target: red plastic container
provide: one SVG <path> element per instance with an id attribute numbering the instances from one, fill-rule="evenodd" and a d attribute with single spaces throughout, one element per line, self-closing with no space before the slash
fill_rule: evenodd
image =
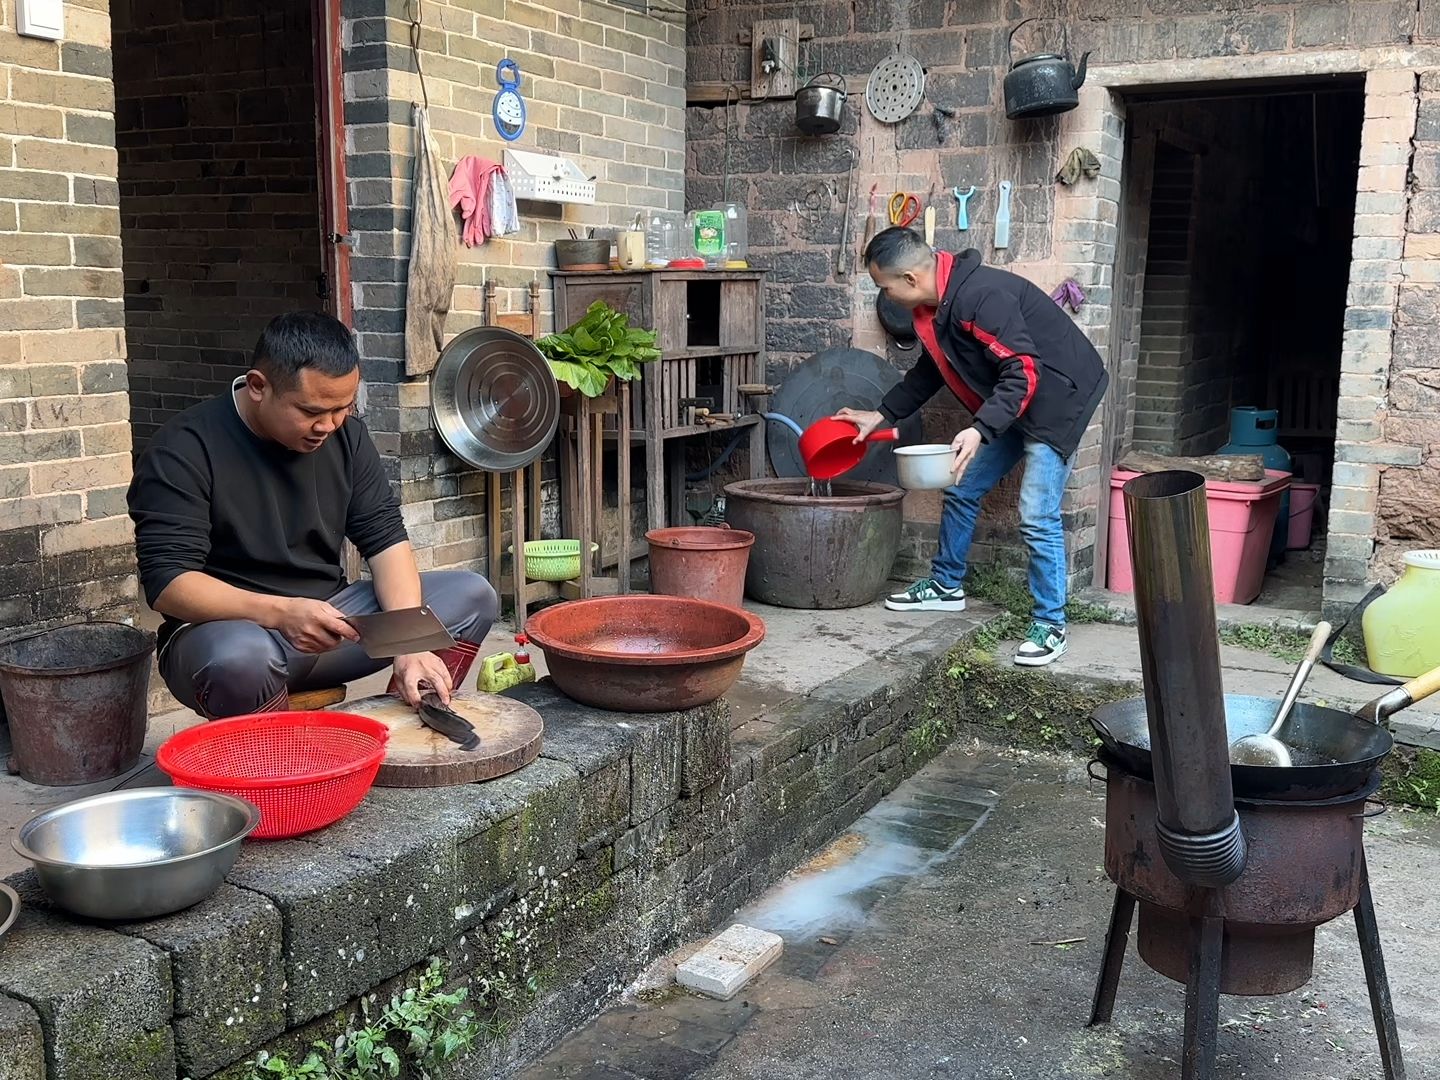
<path id="1" fill-rule="evenodd" d="M 1282 493 L 1290 486 L 1291 473 L 1267 469 L 1265 482 L 1239 483 L 1207 481 L 1206 486 L 1215 598 L 1217 602 L 1248 604 L 1260 594 Z M 1139 473 L 1116 469 L 1111 478 L 1110 526 L 1107 562 L 1107 588 L 1116 592 L 1133 593 L 1133 576 L 1122 490 L 1124 484 Z"/>
<path id="2" fill-rule="evenodd" d="M 659 594 L 686 597 L 714 602 L 737 608 L 742 605 L 750 550 L 756 540 L 752 533 L 722 525 L 718 527 L 693 526 L 652 530 L 646 533 L 650 554 L 651 592 Z"/>
<path id="3" fill-rule="evenodd" d="M 1292 482 L 1291 491 L 1290 515 L 1288 526 L 1287 548 L 1293 550 L 1304 549 L 1310 546 L 1313 530 L 1313 521 L 1321 485 L 1299 482 Z"/>
<path id="4" fill-rule="evenodd" d="M 837 477 L 858 465 L 863 458 L 870 442 L 894 442 L 899 440 L 898 428 L 879 429 L 871 433 L 864 443 L 854 443 L 859 428 L 851 422 L 828 417 L 818 420 L 809 426 L 799 438 L 799 449 L 808 475 L 816 480 L 825 481 Z"/>
<path id="5" fill-rule="evenodd" d="M 177 785 L 222 793 L 248 800 L 260 809 L 262 821 L 251 837 L 266 839 L 293 837 L 332 824 L 353 810 L 370 790 L 386 751 L 389 729 L 377 720 L 348 713 L 315 711 L 259 714 L 209 722 L 178 732 L 157 750 L 157 763 Z"/>

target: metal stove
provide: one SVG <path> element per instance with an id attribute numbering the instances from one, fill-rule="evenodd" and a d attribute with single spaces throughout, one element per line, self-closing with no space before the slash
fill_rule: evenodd
<path id="1" fill-rule="evenodd" d="M 1137 948 L 1150 968 L 1186 986 L 1182 1080 L 1214 1080 L 1220 994 L 1273 995 L 1294 991 L 1310 980 L 1316 928 L 1353 911 L 1386 1080 L 1404 1080 L 1405 1074 L 1365 861 L 1362 832 L 1380 783 L 1378 769 L 1359 789 L 1312 802 L 1250 798 L 1233 791 L 1216 636 L 1203 476 L 1163 472 L 1133 479 L 1125 486 L 1154 780 L 1101 757 L 1106 794 L 1105 867 L 1117 889 L 1089 1023 L 1111 1020 L 1129 934 L 1139 908 Z"/>

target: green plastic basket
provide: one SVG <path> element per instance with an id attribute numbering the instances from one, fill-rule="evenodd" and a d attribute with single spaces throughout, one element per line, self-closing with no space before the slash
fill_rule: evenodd
<path id="1" fill-rule="evenodd" d="M 528 541 L 524 544 L 525 569 L 528 580 L 557 582 L 570 581 L 580 576 L 580 541 L 571 539 Z M 599 550 L 599 545 L 592 542 L 590 546 L 592 554 Z M 514 550 L 512 545 L 508 550 L 513 556 Z"/>

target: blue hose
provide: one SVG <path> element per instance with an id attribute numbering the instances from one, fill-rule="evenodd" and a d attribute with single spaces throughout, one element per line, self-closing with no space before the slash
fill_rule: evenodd
<path id="1" fill-rule="evenodd" d="M 792 419 L 779 413 L 762 412 L 760 415 L 768 421 L 779 422 L 790 428 L 797 436 L 803 435 L 803 429 Z"/>
<path id="2" fill-rule="evenodd" d="M 686 482 L 694 483 L 706 480 L 722 467 L 748 432 L 742 428 L 736 430 L 728 443 L 713 462 L 702 471 L 685 475 Z M 789 417 L 776 413 L 760 413 L 765 420 L 781 423 L 794 431 L 798 437 L 804 432 L 797 423 Z"/>

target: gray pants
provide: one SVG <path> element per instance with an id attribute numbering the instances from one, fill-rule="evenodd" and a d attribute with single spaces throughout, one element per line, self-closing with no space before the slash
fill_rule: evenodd
<path id="1" fill-rule="evenodd" d="M 345 642 L 326 654 L 299 653 L 279 632 L 242 619 L 187 625 L 171 636 L 159 660 L 160 672 L 172 694 L 187 707 L 209 718 L 233 716 L 284 708 L 289 692 L 338 686 L 390 666 L 390 659 L 372 660 L 357 643 Z M 455 638 L 466 667 L 498 614 L 498 599 L 488 582 L 479 574 L 458 570 L 421 573 L 423 600 Z M 346 615 L 371 614 L 380 610 L 372 583 L 364 581 L 351 584 L 328 602 Z M 457 668 L 446 658 L 454 676 Z"/>

